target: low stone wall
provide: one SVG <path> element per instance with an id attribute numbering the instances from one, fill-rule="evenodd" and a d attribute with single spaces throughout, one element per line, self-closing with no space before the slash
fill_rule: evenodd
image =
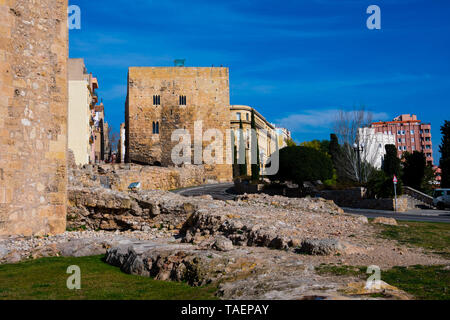
<path id="1" fill-rule="evenodd" d="M 132 164 L 110 164 L 95 166 L 89 165 L 81 169 L 74 169 L 70 170 L 69 181 L 72 186 L 93 187 L 102 187 L 118 191 L 127 191 L 130 184 L 137 182 L 141 182 L 141 190 L 170 190 L 201 185 L 207 183 L 211 183 L 216 182 L 205 179 L 205 170 L 203 166 L 186 166 L 178 168 L 168 168 L 152 166 L 144 166 Z"/>
<path id="2" fill-rule="evenodd" d="M 395 211 L 395 200 L 393 199 L 361 199 L 356 207 L 360 208 L 365 209 L 386 210 Z M 408 200 L 402 197 L 397 199 L 397 212 L 407 212 L 409 208 L 408 207 Z"/>
<path id="3" fill-rule="evenodd" d="M 354 189 L 342 190 L 328 190 L 320 191 L 317 195 L 325 199 L 332 200 L 341 207 L 358 208 L 364 209 L 387 210 L 395 211 L 395 199 L 369 199 L 365 198 L 368 191 L 364 188 L 352 188 Z M 406 197 L 401 196 L 397 200 L 397 212 L 405 212 L 409 210 L 409 203 Z"/>
<path id="4" fill-rule="evenodd" d="M 262 184 L 252 184 L 246 181 L 240 181 L 239 179 L 234 181 L 234 189 L 237 194 L 242 194 L 240 195 L 247 194 L 255 194 L 260 193 L 264 190 L 264 185 Z"/>
<path id="5" fill-rule="evenodd" d="M 358 207 L 361 201 L 366 197 L 367 191 L 365 188 L 351 188 L 353 189 L 339 190 L 324 190 L 319 192 L 318 195 L 325 199 L 332 200 L 338 205 L 342 207 Z"/>

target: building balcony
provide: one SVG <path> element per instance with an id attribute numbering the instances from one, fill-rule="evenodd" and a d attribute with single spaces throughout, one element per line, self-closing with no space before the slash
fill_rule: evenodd
<path id="1" fill-rule="evenodd" d="M 94 104 L 98 103 L 99 99 L 97 94 L 95 91 L 92 95 L 92 99 Z"/>

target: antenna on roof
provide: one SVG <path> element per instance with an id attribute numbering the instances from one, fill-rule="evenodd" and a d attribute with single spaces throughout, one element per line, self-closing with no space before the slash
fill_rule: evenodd
<path id="1" fill-rule="evenodd" d="M 175 62 L 174 63 L 175 67 L 184 67 L 185 65 L 186 59 L 177 59 L 173 61 Z"/>

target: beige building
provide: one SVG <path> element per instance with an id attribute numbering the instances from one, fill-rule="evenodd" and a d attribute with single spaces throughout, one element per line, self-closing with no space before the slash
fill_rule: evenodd
<path id="1" fill-rule="evenodd" d="M 261 166 L 265 164 L 270 156 L 277 151 L 278 135 L 275 126 L 268 122 L 260 113 L 250 106 L 239 105 L 235 105 L 230 107 L 231 113 L 231 128 L 234 132 L 235 140 L 235 144 L 238 148 L 240 144 L 239 139 L 239 133 L 236 131 L 240 129 L 241 122 L 243 127 L 246 150 L 246 161 L 248 174 L 251 174 L 251 165 L 252 161 L 251 156 L 251 120 L 252 110 L 254 111 L 255 117 L 256 129 L 258 138 L 259 154 Z"/>
<path id="2" fill-rule="evenodd" d="M 281 149 L 287 146 L 287 141 L 291 140 L 292 138 L 291 132 L 288 129 L 284 128 L 280 128 L 276 127 L 275 130 L 277 134 L 278 138 L 278 143 L 279 149 Z"/>
<path id="3" fill-rule="evenodd" d="M 117 162 L 124 163 L 125 163 L 126 145 L 125 146 L 126 136 L 125 123 L 122 123 L 120 127 L 120 134 L 118 146 L 118 153 L 119 161 Z"/>
<path id="4" fill-rule="evenodd" d="M 109 153 L 110 149 L 109 136 L 109 126 L 105 119 L 105 109 L 102 101 L 100 104 L 94 107 L 93 122 L 93 126 L 92 126 L 94 142 L 93 144 L 94 148 L 94 155 L 95 163 L 100 163 L 105 161 L 109 161 Z"/>
<path id="5" fill-rule="evenodd" d="M 92 159 L 92 123 L 91 119 L 94 106 L 98 99 L 95 91 L 98 87 L 97 79 L 92 77 L 92 74 L 88 74 L 83 59 L 69 59 L 69 96 L 68 119 L 68 146 L 73 152 L 75 157 L 75 161 L 78 165 L 82 165 L 90 163 Z"/>
<path id="6" fill-rule="evenodd" d="M 229 72 L 227 68 L 179 67 L 131 67 L 128 73 L 128 91 L 126 103 L 126 156 L 127 162 L 167 166 L 173 166 L 172 151 L 179 141 L 172 141 L 172 133 L 178 129 L 188 131 L 191 137 L 191 146 L 195 146 L 194 135 L 195 122 L 202 121 L 202 127 L 200 131 L 202 135 L 209 129 L 216 129 L 225 136 L 229 128 L 230 112 Z M 224 159 L 223 164 L 205 165 L 207 173 L 206 179 L 221 181 L 230 181 L 232 177 L 232 167 L 224 161 L 231 152 L 227 153 L 226 139 L 224 139 L 223 154 L 215 155 Z M 200 163 L 195 162 L 196 154 L 193 147 L 191 163 L 200 164 L 204 160 L 200 154 Z M 205 148 L 209 143 L 203 141 L 202 144 Z"/>

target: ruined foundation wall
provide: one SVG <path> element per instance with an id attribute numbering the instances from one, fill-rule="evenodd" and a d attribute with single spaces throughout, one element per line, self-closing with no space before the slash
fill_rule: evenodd
<path id="1" fill-rule="evenodd" d="M 52 234 L 64 232 L 66 224 L 67 182 L 67 69 L 68 49 L 67 0 L 0 0 L 0 235 L 12 235 L 16 234 L 29 235 Z"/>

